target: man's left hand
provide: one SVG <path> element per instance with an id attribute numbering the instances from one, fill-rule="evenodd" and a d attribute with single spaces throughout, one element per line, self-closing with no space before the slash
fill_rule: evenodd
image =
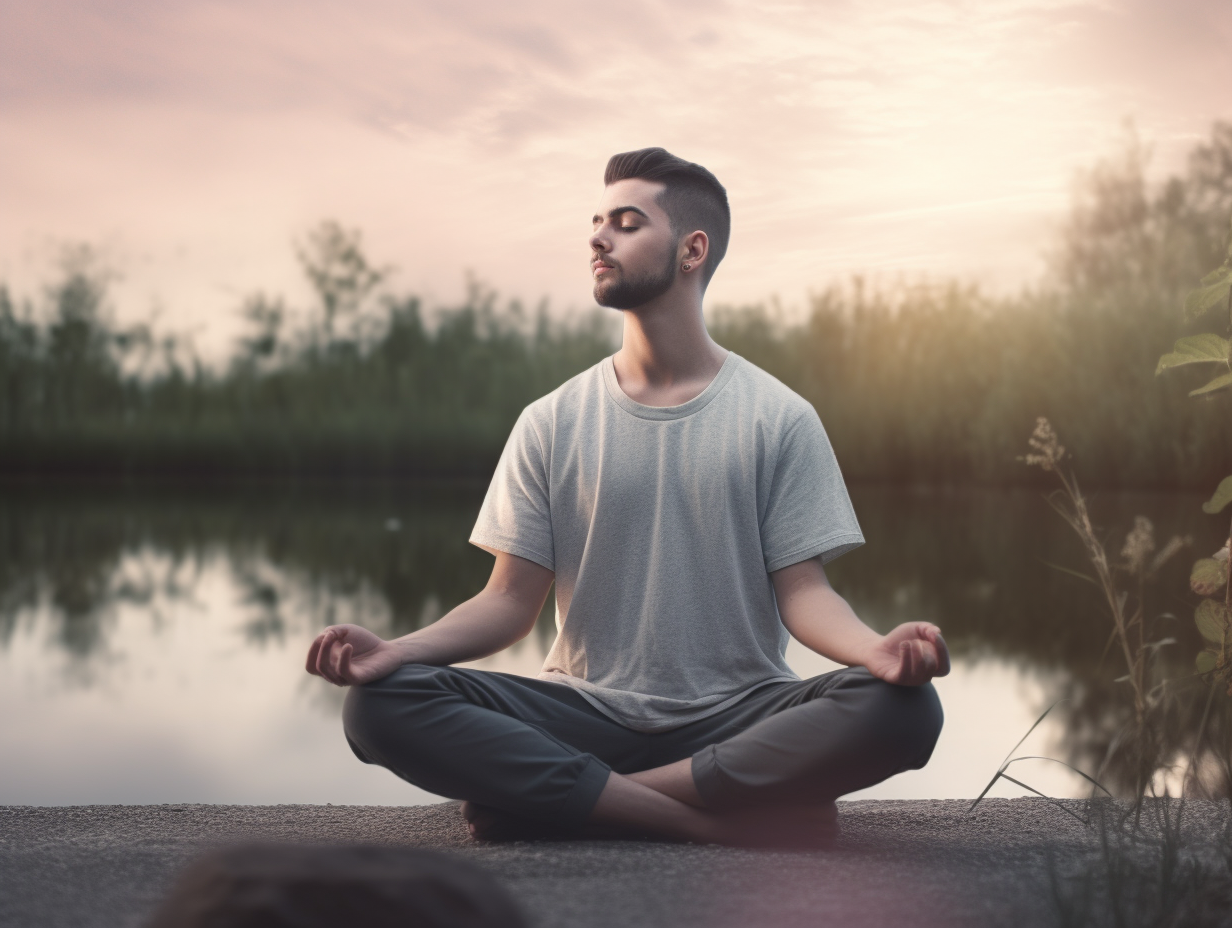
<path id="1" fill-rule="evenodd" d="M 871 673 L 887 682 L 900 685 L 922 685 L 934 677 L 947 675 L 951 669 L 948 649 L 937 626 L 922 621 L 902 624 L 885 635 L 875 647 L 865 666 Z"/>

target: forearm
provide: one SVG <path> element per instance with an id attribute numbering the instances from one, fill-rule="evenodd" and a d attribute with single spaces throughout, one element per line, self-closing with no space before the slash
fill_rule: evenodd
<path id="1" fill-rule="evenodd" d="M 791 634 L 809 649 L 847 666 L 862 666 L 875 676 L 892 684 L 919 685 L 950 671 L 948 650 L 937 626 L 927 622 L 905 622 L 885 635 L 878 634 L 860 621 L 846 601 L 830 587 L 819 559 L 813 558 L 771 573 L 780 618 Z"/>
<path id="2" fill-rule="evenodd" d="M 399 651 L 403 663 L 417 663 L 440 666 L 474 660 L 496 653 L 526 636 L 533 627 L 539 609 L 529 610 L 524 602 L 491 590 L 484 590 L 474 597 L 460 604 L 431 625 L 392 641 Z"/>
<path id="3" fill-rule="evenodd" d="M 794 637 L 811 650 L 839 663 L 851 666 L 867 666 L 883 636 L 874 631 L 859 619 L 844 598 L 828 586 L 820 586 L 800 592 L 789 601 L 785 612 L 780 604 L 780 611 L 785 625 Z"/>

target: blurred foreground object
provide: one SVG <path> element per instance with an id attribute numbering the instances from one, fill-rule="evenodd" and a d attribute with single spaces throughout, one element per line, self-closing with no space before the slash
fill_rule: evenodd
<path id="1" fill-rule="evenodd" d="M 471 862 L 428 850 L 364 846 L 330 847 L 266 844 L 246 844 L 211 852 L 188 866 L 148 924 L 148 928 L 381 928 L 516 928 L 527 924 L 510 895 L 492 876 Z"/>

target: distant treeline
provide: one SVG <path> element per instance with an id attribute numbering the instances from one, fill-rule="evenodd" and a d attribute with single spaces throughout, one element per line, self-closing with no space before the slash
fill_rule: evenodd
<path id="1" fill-rule="evenodd" d="M 1226 392 L 1200 402 L 1186 396 L 1195 383 L 1178 374 L 1156 379 L 1155 362 L 1181 335 L 1212 328 L 1209 317 L 1185 326 L 1179 309 L 1185 293 L 1222 260 L 1232 208 L 1232 124 L 1221 123 L 1192 151 L 1185 171 L 1156 186 L 1146 182 L 1144 152 L 1136 145 L 1083 175 L 1040 282 L 1011 298 L 993 298 L 962 282 L 870 283 L 858 278 L 813 295 L 803 322 L 786 324 L 772 304 L 708 310 L 714 338 L 774 374 L 816 405 L 849 481 L 1004 484 L 1033 482 L 1039 475 L 1017 462 L 1038 415 L 1051 418 L 1086 485 L 1209 489 L 1232 468 L 1232 424 Z M 111 322 L 107 274 L 84 248 L 72 249 L 41 301 L 17 303 L 0 283 L 0 472 L 9 474 L 487 476 L 523 406 L 616 349 L 615 313 L 595 310 L 565 324 L 472 286 L 463 305 L 428 310 L 417 297 L 388 292 L 385 271 L 368 262 L 358 233 L 324 222 L 299 247 L 299 258 L 315 295 L 315 305 L 295 313 L 279 298 L 254 293 L 241 306 L 248 330 L 223 371 L 205 367 L 179 342 L 141 326 L 123 329 Z M 1212 416 L 1206 402 L 1217 403 L 1226 415 Z M 1212 309 L 1226 329 L 1226 306 Z"/>

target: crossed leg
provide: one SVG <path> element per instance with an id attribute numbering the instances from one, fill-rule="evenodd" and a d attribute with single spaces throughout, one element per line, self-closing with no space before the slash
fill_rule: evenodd
<path id="1" fill-rule="evenodd" d="M 612 772 L 587 822 L 575 836 L 593 838 L 652 838 L 755 847 L 815 847 L 827 845 L 836 834 L 837 808 L 833 800 L 813 803 L 765 804 L 718 812 L 707 809 L 694 784 L 689 758 L 656 768 L 624 775 Z M 482 840 L 507 840 L 564 837 L 567 833 L 469 801 L 463 803 L 462 812 L 472 836 Z"/>
<path id="2" fill-rule="evenodd" d="M 587 705 L 572 693 L 563 699 L 558 684 L 546 684 L 448 668 L 407 668 L 388 679 L 348 696 L 347 734 L 360 759 L 381 764 L 429 790 L 462 799 L 472 833 L 481 838 L 528 837 L 554 831 L 582 836 L 648 835 L 671 840 L 742 845 L 805 845 L 834 833 L 835 798 L 926 762 L 941 729 L 941 708 L 932 687 L 898 687 L 883 683 L 858 667 L 795 683 L 770 684 L 714 716 L 666 733 L 646 735 L 623 729 L 589 709 L 595 718 L 580 718 Z"/>

